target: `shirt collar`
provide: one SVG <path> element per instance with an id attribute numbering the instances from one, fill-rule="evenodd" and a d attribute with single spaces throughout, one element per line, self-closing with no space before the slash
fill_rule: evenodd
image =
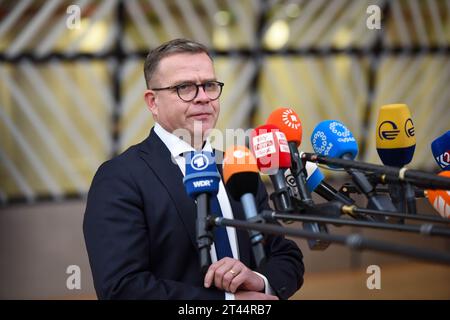
<path id="1" fill-rule="evenodd" d="M 169 150 L 173 158 L 175 158 L 187 152 L 196 151 L 191 145 L 164 129 L 160 124 L 156 122 L 154 126 L 154 131 L 166 146 Z M 203 151 L 213 152 L 212 147 L 208 136 L 202 150 Z"/>

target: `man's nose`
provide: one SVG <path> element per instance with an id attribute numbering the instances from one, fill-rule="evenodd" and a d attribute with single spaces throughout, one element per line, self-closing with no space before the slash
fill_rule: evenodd
<path id="1" fill-rule="evenodd" d="M 196 102 L 209 102 L 211 100 L 206 93 L 204 88 L 203 86 L 199 86 L 198 88 L 198 92 L 196 98 L 193 100 Z"/>

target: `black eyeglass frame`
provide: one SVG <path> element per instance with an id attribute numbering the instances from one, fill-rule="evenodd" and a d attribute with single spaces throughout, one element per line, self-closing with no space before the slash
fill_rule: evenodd
<path id="1" fill-rule="evenodd" d="M 199 91 L 199 87 L 202 87 L 206 95 L 213 101 L 218 99 L 221 95 L 223 88 L 224 84 L 223 82 L 212 80 L 214 81 L 207 81 L 203 83 L 199 84 L 191 83 L 182 83 L 177 85 L 160 88 L 151 88 L 149 89 L 157 91 L 166 90 L 174 90 L 176 91 L 178 96 L 182 101 L 186 102 L 190 102 L 194 100 L 197 96 Z M 183 99 L 180 95 L 179 90 L 180 87 L 187 85 L 194 85 L 196 86 L 196 90 L 195 94 L 192 99 L 188 100 Z M 217 97 L 213 99 L 209 97 L 205 87 L 208 83 L 215 83 L 219 85 L 220 89 L 219 93 Z"/>

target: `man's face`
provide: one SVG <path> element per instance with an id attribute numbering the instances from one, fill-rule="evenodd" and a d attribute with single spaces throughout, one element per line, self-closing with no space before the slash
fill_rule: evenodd
<path id="1" fill-rule="evenodd" d="M 193 138 L 194 130 L 194 123 L 196 122 L 196 131 L 201 126 L 201 132 L 203 137 L 207 130 L 213 129 L 215 125 L 219 114 L 220 108 L 219 99 L 212 101 L 205 93 L 202 87 L 199 87 L 198 93 L 195 99 L 189 102 L 182 101 L 177 94 L 176 90 L 165 90 L 157 91 L 149 89 L 145 93 L 145 100 L 156 121 L 165 129 L 169 132 L 182 128 L 188 130 Z M 160 62 L 149 87 L 166 87 L 188 82 L 197 84 L 216 79 L 212 61 L 206 53 L 177 53 L 164 58 Z"/>

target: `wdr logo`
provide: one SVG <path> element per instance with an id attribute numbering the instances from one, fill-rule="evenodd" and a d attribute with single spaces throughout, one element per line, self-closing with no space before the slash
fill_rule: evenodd
<path id="1" fill-rule="evenodd" d="M 211 187 L 211 186 L 213 182 L 213 180 L 201 180 L 199 181 L 194 181 L 193 184 L 195 188 L 207 187 Z"/>

